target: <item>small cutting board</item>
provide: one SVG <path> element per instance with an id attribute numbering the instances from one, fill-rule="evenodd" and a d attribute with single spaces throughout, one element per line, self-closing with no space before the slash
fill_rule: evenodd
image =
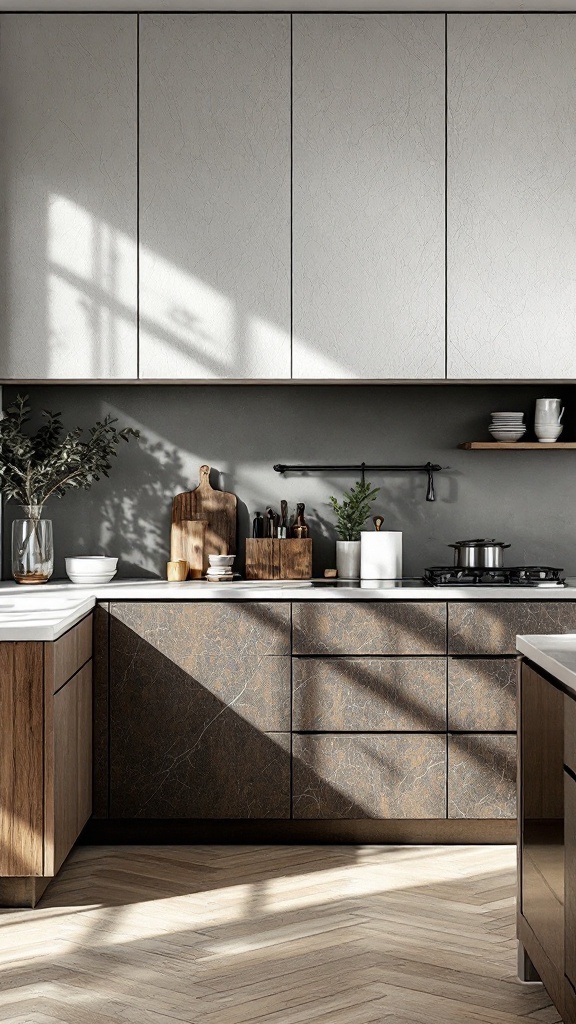
<path id="1" fill-rule="evenodd" d="M 213 489 L 210 483 L 210 467 L 204 464 L 200 469 L 200 481 L 198 487 L 194 490 L 177 494 L 173 499 L 172 516 L 173 527 L 183 521 L 204 518 L 208 521 L 205 543 L 205 554 L 236 554 L 237 496 L 232 493 Z"/>

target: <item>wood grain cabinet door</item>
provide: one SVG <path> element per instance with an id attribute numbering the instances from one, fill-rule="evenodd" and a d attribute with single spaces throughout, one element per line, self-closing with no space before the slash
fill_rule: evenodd
<path id="1" fill-rule="evenodd" d="M 576 89 L 576 14 L 448 14 L 448 211 L 448 378 L 576 378 L 576 348 L 574 341 L 576 294 L 573 280 L 576 222 L 572 183 L 576 152 L 573 124 Z"/>
<path id="2" fill-rule="evenodd" d="M 448 653 L 455 655 L 516 655 L 516 634 L 566 633 L 576 631 L 576 601 L 531 600 L 527 601 L 502 601 L 450 602 L 448 606 Z"/>
<path id="3" fill-rule="evenodd" d="M 448 735 L 448 817 L 477 819 L 516 818 L 516 754 L 517 740 L 515 735 L 481 733 L 475 734 Z"/>
<path id="4" fill-rule="evenodd" d="M 297 655 L 393 655 L 442 655 L 446 649 L 446 605 L 442 602 L 375 601 L 371 602 L 299 602 L 293 603 L 293 653 Z"/>
<path id="5" fill-rule="evenodd" d="M 446 663 L 444 658 L 352 658 L 295 658 L 293 662 L 293 704 L 292 727 L 294 731 L 332 732 L 337 731 L 444 732 L 446 728 Z"/>
<path id="6" fill-rule="evenodd" d="M 409 819 L 446 818 L 446 735 L 380 734 L 312 734 L 293 736 L 293 817 L 300 819 L 404 818 Z"/>
<path id="7" fill-rule="evenodd" d="M 297 378 L 443 378 L 445 373 L 444 328 L 444 18 L 442 14 L 301 14 L 293 15 L 293 137 L 294 193 L 293 376 Z"/>
<path id="8" fill-rule="evenodd" d="M 137 378 L 137 14 L 41 13 L 0 15 L 0 89 L 2 97 L 2 127 L 0 143 L 2 162 L 2 239 L 0 326 L 0 378 L 83 379 Z"/>
<path id="9" fill-rule="evenodd" d="M 576 780 L 573 774 L 566 771 L 564 775 L 564 848 L 565 862 L 564 883 L 565 887 L 564 896 L 564 930 L 565 972 L 572 986 L 576 989 Z"/>
<path id="10" fill-rule="evenodd" d="M 144 378 L 262 378 L 290 378 L 290 164 L 290 17 L 282 14 L 141 14 L 140 20 L 140 376 Z"/>
<path id="11" fill-rule="evenodd" d="M 110 813 L 112 817 L 181 818 L 281 818 L 290 816 L 290 658 L 276 652 L 289 651 L 289 606 L 252 604 L 141 603 L 111 605 L 110 654 Z"/>
<path id="12" fill-rule="evenodd" d="M 45 755 L 45 874 L 56 874 L 91 814 L 92 804 L 92 662 L 90 661 L 54 694 L 51 715 L 51 735 L 47 736 Z"/>

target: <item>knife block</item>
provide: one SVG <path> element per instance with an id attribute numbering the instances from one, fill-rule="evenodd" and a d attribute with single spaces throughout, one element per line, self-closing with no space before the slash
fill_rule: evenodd
<path id="1" fill-rule="evenodd" d="M 308 579 L 312 578 L 312 542 L 311 538 L 301 539 L 251 538 L 246 540 L 246 579 L 253 580 Z"/>

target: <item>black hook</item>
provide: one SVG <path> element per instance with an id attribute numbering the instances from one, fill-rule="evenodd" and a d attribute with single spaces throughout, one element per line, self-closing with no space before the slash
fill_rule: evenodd
<path id="1" fill-rule="evenodd" d="M 426 501 L 431 502 L 436 501 L 434 485 L 433 466 L 429 461 L 426 465 L 426 469 L 428 478 L 428 482 L 426 496 Z"/>
<path id="2" fill-rule="evenodd" d="M 366 466 L 365 462 L 361 462 L 361 481 L 363 487 L 365 484 L 365 466 Z"/>

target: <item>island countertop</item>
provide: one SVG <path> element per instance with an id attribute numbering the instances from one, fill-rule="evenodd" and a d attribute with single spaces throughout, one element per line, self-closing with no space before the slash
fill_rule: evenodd
<path id="1" fill-rule="evenodd" d="M 529 635 L 517 635 L 517 650 L 532 662 L 555 678 L 576 695 L 576 634 Z"/>
<path id="2" fill-rule="evenodd" d="M 95 586 L 76 585 L 64 580 L 29 588 L 9 582 L 0 583 L 0 641 L 54 641 L 92 610 L 97 601 L 186 601 L 190 600 L 241 601 L 331 601 L 443 601 L 576 601 L 576 579 L 570 579 L 564 588 L 497 587 L 434 587 L 415 581 L 362 581 L 361 586 L 347 585 L 342 581 L 338 586 L 323 584 L 317 588 L 312 581 L 242 581 L 217 584 L 201 581 L 175 583 L 153 579 L 116 580 L 108 584 Z"/>

